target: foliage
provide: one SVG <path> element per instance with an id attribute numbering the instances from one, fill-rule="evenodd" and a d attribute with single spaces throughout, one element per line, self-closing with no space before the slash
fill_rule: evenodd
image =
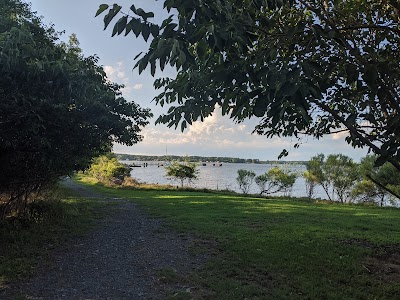
<path id="1" fill-rule="evenodd" d="M 292 189 L 297 177 L 297 175 L 288 170 L 285 170 L 276 166 L 267 171 L 266 173 L 258 176 L 255 179 L 256 184 L 260 187 L 260 195 L 265 194 L 270 194 L 274 193 L 283 192 L 285 196 L 289 195 Z"/>
<path id="2" fill-rule="evenodd" d="M 0 11 L 0 167 L 0 195 L 6 204 L 0 212 L 0 218 L 14 209 L 20 214 L 24 213 L 25 206 L 30 197 L 48 185 L 53 183 L 61 176 L 86 167 L 93 157 L 110 151 L 114 142 L 131 145 L 141 141 L 140 131 L 151 115 L 148 109 L 142 109 L 135 103 L 126 101 L 121 95 L 122 86 L 110 82 L 95 56 L 83 57 L 76 37 L 72 35 L 69 43 L 60 43 L 53 27 L 46 27 L 27 5 L 18 0 L 1 0 Z"/>
<path id="3" fill-rule="evenodd" d="M 391 197 L 388 191 L 374 183 L 372 180 L 380 183 L 384 187 L 400 195 L 400 175 L 396 168 L 394 168 L 391 164 L 387 163 L 375 168 L 376 155 L 368 155 L 361 159 L 360 168 L 360 175 L 362 176 L 362 180 L 356 184 L 352 192 L 353 197 L 354 197 L 360 201 L 367 202 L 375 202 L 382 206 L 387 199 Z"/>
<path id="4" fill-rule="evenodd" d="M 188 156 L 166 155 L 159 156 L 147 155 L 120 154 L 117 154 L 118 159 L 122 160 L 143 161 L 155 161 L 178 160 L 183 160 L 188 159 L 193 162 L 208 162 L 231 163 L 250 163 L 259 164 L 263 163 L 270 164 L 274 163 L 277 164 L 286 163 L 288 162 L 276 161 L 262 161 L 258 159 L 247 159 L 232 157 L 216 157 L 194 156 Z M 293 161 L 293 163 L 302 163 L 304 162 L 298 161 Z"/>
<path id="5" fill-rule="evenodd" d="M 337 154 L 333 155 L 329 155 L 326 160 L 323 166 L 323 170 L 332 186 L 332 200 L 334 200 L 335 195 L 337 196 L 339 201 L 343 203 L 351 202 L 350 193 L 355 183 L 359 178 L 359 173 L 357 164 L 353 162 L 353 160 L 347 156 L 342 154 Z"/>
<path id="6" fill-rule="evenodd" d="M 193 180 L 197 179 L 198 173 L 198 171 L 196 163 L 194 163 L 187 161 L 181 163 L 177 161 L 173 161 L 170 165 L 165 166 L 166 171 L 167 171 L 166 175 L 169 177 L 174 178 L 181 181 L 181 187 L 183 187 L 185 179 L 186 181 L 187 179 L 188 183 Z"/>
<path id="7" fill-rule="evenodd" d="M 398 282 L 398 273 L 393 271 L 400 265 L 398 258 L 400 239 L 400 217 L 398 209 L 292 201 L 283 199 L 273 200 L 260 198 L 197 192 L 127 190 L 106 188 L 96 185 L 99 191 L 139 203 L 155 215 L 161 217 L 176 230 L 204 238 L 195 242 L 194 251 L 211 254 L 205 267 L 186 277 L 185 285 L 196 286 L 200 284 L 203 288 L 191 290 L 191 298 L 198 299 L 301 299 L 397 299 L 400 294 L 400 288 Z M 209 293 L 209 297 L 200 293 L 205 291 Z"/>
<path id="8" fill-rule="evenodd" d="M 332 201 L 331 196 L 329 191 L 330 183 L 328 180 L 327 174 L 325 174 L 323 169 L 322 167 L 324 163 L 325 158 L 324 154 L 319 154 L 317 155 L 312 157 L 306 165 L 307 171 L 306 186 L 307 184 L 311 185 L 315 185 L 315 184 L 319 185 L 323 188 L 327 195 L 330 200 Z M 312 181 L 308 184 L 307 181 Z"/>
<path id="9" fill-rule="evenodd" d="M 100 157 L 95 158 L 88 171 L 89 174 L 97 179 L 102 182 L 109 182 L 113 179 L 124 180 L 124 178 L 130 176 L 130 171 L 129 167 L 123 164 L 118 161 L 115 155 L 111 153 L 107 155 L 98 156 Z"/>
<path id="10" fill-rule="evenodd" d="M 341 203 L 351 202 L 350 192 L 359 178 L 359 172 L 357 164 L 353 162 L 353 160 L 347 156 L 342 154 L 328 155 L 325 161 L 324 154 L 318 154 L 310 159 L 307 165 L 307 177 L 309 178 L 305 179 L 312 182 L 308 184 L 319 184 L 324 189 L 330 201 L 335 201 L 336 195 Z"/>
<path id="11" fill-rule="evenodd" d="M 238 175 L 236 179 L 236 180 L 240 188 L 244 194 L 247 194 L 248 193 L 251 186 L 256 175 L 253 171 L 241 169 L 240 169 L 237 171 Z"/>
<path id="12" fill-rule="evenodd" d="M 305 171 L 303 174 L 303 176 L 305 180 L 306 189 L 307 197 L 311 199 L 314 195 L 316 186 L 317 186 L 317 177 L 309 171 Z"/>
<path id="13" fill-rule="evenodd" d="M 254 131 L 265 136 L 294 136 L 300 139 L 295 147 L 299 146 L 302 134 L 318 137 L 335 132 L 347 131 L 346 141 L 354 147 L 366 147 L 378 155 L 377 166 L 389 160 L 400 172 L 400 116 L 400 53 L 399 49 L 400 33 L 400 6 L 397 1 L 389 0 L 356 1 L 338 0 L 321 1 L 301 0 L 228 0 L 224 1 L 164 0 L 164 7 L 171 15 L 160 24 L 152 22 L 154 14 L 132 5 L 128 14 L 118 14 L 123 8 L 116 3 L 111 7 L 103 3 L 95 15 L 105 13 L 104 24 L 106 29 L 118 15 L 111 35 L 131 34 L 151 41 L 148 51 L 137 56 L 136 67 L 140 73 L 148 67 L 153 77 L 157 69 L 163 70 L 169 63 L 178 72 L 174 78 L 158 78 L 153 85 L 162 91 L 154 100 L 161 106 L 170 105 L 168 112 L 158 118 L 157 122 L 185 129 L 187 125 L 211 115 L 217 105 L 222 107 L 222 112 L 238 122 L 253 116 L 261 121 Z"/>

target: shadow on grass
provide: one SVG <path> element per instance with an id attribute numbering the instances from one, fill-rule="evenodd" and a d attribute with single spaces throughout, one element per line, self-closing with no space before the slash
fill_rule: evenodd
<path id="1" fill-rule="evenodd" d="M 21 280 L 31 275 L 37 265 L 46 263 L 49 255 L 56 248 L 66 243 L 73 238 L 84 234 L 94 227 L 98 219 L 104 216 L 105 212 L 102 208 L 107 204 L 91 199 L 85 199 L 76 197 L 75 193 L 60 186 L 59 191 L 59 198 L 36 202 L 32 206 L 29 219 L 20 220 L 16 219 L 11 221 L 7 220 L 0 224 L 0 239 L 1 243 L 0 252 L 0 291 L 5 288 L 10 281 Z"/>
<path id="2" fill-rule="evenodd" d="M 215 257 L 193 280 L 211 290 L 216 299 L 394 299 L 400 299 L 400 285 L 382 278 L 387 278 L 370 266 L 372 259 L 376 259 L 376 251 L 383 251 L 391 259 L 392 271 L 400 270 L 400 258 L 389 254 L 389 249 L 395 249 L 400 243 L 400 215 L 398 209 L 308 202 L 283 199 L 272 199 L 190 191 L 139 190 L 115 189 L 97 185 L 95 189 L 114 196 L 126 198 L 139 203 L 152 214 L 164 218 L 169 225 L 180 231 L 193 233 L 217 242 L 219 250 Z M 356 240 L 365 241 L 364 243 L 345 242 Z M 365 248 L 365 244 L 374 245 Z"/>

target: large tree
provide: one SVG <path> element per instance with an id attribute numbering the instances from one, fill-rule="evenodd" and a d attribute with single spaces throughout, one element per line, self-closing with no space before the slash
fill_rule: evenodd
<path id="1" fill-rule="evenodd" d="M 111 7 L 101 5 L 96 15 L 105 13 L 104 21 L 105 29 L 117 15 L 112 34 L 130 34 L 141 35 L 145 40 L 152 39 L 148 51 L 138 56 L 136 66 L 141 72 L 148 67 L 153 76 L 157 68 L 164 69 L 168 63 L 177 69 L 175 78 L 160 78 L 155 81 L 155 87 L 161 91 L 155 99 L 158 104 L 170 106 L 168 112 L 158 118 L 157 122 L 175 126 L 181 125 L 182 130 L 194 121 L 203 119 L 213 113 L 216 106 L 222 107 L 222 113 L 227 114 L 237 122 L 254 117 L 260 120 L 254 132 L 268 136 L 296 136 L 301 144 L 303 134 L 318 137 L 340 131 L 347 131 L 346 141 L 354 147 L 366 147 L 378 155 L 377 165 L 389 160 L 400 171 L 400 64 L 399 35 L 400 3 L 393 0 L 318 0 L 165 0 L 164 7 L 171 15 L 160 24 L 151 23 L 154 13 L 145 11 L 132 5 L 129 11 L 116 4 Z"/>
<path id="2" fill-rule="evenodd" d="M 46 27 L 36 15 L 31 12 L 29 6 L 18 0 L 0 0 L 0 166 L 0 197 L 9 204 L 3 207 L 4 214 L 14 206 L 22 210 L 30 194 L 39 190 L 43 186 L 56 181 L 61 176 L 86 167 L 92 158 L 106 152 L 111 151 L 114 142 L 130 145 L 141 141 L 140 130 L 146 125 L 151 114 L 148 109 L 143 109 L 133 102 L 129 102 L 121 96 L 121 86 L 109 81 L 96 56 L 83 57 L 76 38 L 72 36 L 69 43 L 58 42 L 58 35 L 52 27 Z"/>

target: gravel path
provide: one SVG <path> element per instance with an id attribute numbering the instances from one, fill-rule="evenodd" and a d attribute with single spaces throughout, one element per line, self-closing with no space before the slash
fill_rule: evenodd
<path id="1" fill-rule="evenodd" d="M 13 285 L 0 295 L 0 299 L 15 299 L 15 295 L 23 295 L 28 299 L 86 299 L 165 299 L 168 292 L 175 291 L 189 291 L 196 289 L 181 282 L 169 283 L 163 283 L 157 275 L 158 270 L 176 270 L 177 274 L 183 277 L 203 265 L 206 260 L 206 256 L 195 256 L 188 251 L 194 240 L 191 236 L 182 236 L 171 230 L 164 227 L 162 220 L 150 217 L 136 204 L 123 199 L 110 199 L 68 179 L 64 183 L 82 196 L 101 199 L 101 201 L 111 201 L 116 204 L 105 209 L 110 209 L 106 218 L 99 221 L 99 226 L 83 238 L 77 239 L 55 252 L 52 256 L 52 263 L 45 267 L 39 268 L 36 275 L 28 282 Z"/>

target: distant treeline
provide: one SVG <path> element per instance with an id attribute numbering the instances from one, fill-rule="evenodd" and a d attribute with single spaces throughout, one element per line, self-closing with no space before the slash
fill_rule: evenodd
<path id="1" fill-rule="evenodd" d="M 266 164 L 306 164 L 306 161 L 282 161 L 272 160 L 262 161 L 258 159 L 249 159 L 226 157 L 214 157 L 192 156 L 180 156 L 174 155 L 152 156 L 144 155 L 122 154 L 115 154 L 119 160 L 145 161 L 175 161 L 173 160 L 182 161 L 188 159 L 192 162 L 210 162 L 233 163 L 243 163 Z"/>

